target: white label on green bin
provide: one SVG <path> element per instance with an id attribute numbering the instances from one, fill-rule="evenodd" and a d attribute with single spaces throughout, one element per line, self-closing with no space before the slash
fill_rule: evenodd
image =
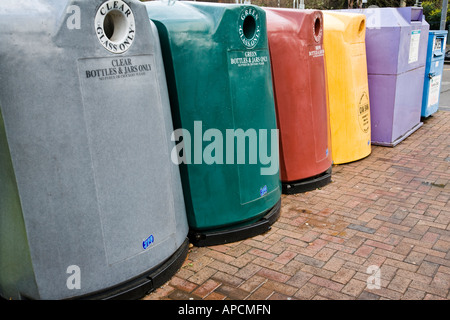
<path id="1" fill-rule="evenodd" d="M 428 107 L 432 106 L 438 103 L 440 91 L 441 74 L 433 77 L 430 80 L 428 103 Z"/>
<path id="2" fill-rule="evenodd" d="M 409 56 L 408 63 L 412 63 L 418 61 L 419 53 L 420 34 L 420 30 L 414 30 L 411 32 L 410 45 Z"/>
<path id="3" fill-rule="evenodd" d="M 230 65 L 239 67 L 243 67 L 262 66 L 269 62 L 268 54 L 266 50 L 257 50 L 253 51 L 230 51 L 229 53 Z"/>

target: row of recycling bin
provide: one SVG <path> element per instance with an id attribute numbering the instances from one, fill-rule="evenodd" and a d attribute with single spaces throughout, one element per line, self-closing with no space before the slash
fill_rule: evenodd
<path id="1" fill-rule="evenodd" d="M 446 33 L 430 32 L 421 8 L 389 8 L 348 12 L 265 8 L 249 5 L 230 5 L 193 2 L 84 1 L 78 0 L 64 1 L 44 0 L 28 5 L 9 0 L 0 7 L 0 295 L 8 299 L 104 299 L 141 297 L 161 285 L 179 269 L 187 254 L 189 241 L 198 246 L 220 244 L 243 239 L 266 232 L 280 215 L 281 194 L 303 192 L 325 185 L 331 181 L 331 166 L 361 159 L 369 155 L 373 144 L 394 146 L 422 125 L 421 116 L 428 116 L 437 110 Z"/>

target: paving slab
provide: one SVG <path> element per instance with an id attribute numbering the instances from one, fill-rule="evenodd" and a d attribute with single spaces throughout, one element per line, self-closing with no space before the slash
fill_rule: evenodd
<path id="1" fill-rule="evenodd" d="M 267 233 L 234 243 L 202 248 L 191 246 L 188 256 L 183 266 L 171 280 L 143 299 L 148 300 L 221 300 L 225 299 L 240 300 L 290 300 L 345 299 L 352 300 L 449 299 L 450 295 L 450 111 L 444 108 L 425 120 L 421 128 L 394 148 L 373 146 L 371 155 L 356 162 L 333 166 L 332 183 L 319 189 L 301 194 L 282 196 L 281 217 Z"/>

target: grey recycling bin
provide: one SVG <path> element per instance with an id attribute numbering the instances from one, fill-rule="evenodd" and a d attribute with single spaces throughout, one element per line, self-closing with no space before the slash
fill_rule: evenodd
<path id="1" fill-rule="evenodd" d="M 73 1 L 49 0 L 29 1 L 3 0 L 0 8 L 0 295 L 7 299 L 85 299 L 139 298 L 170 279 L 185 260 L 189 244 L 187 239 L 188 227 L 178 167 L 170 161 L 172 122 L 158 35 L 155 26 L 149 21 L 145 7 L 137 1 Z"/>

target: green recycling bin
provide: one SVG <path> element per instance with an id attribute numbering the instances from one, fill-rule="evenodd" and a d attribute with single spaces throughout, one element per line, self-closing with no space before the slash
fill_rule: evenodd
<path id="1" fill-rule="evenodd" d="M 180 165 L 181 174 L 189 227 L 189 238 L 195 246 L 214 245 L 237 241 L 266 232 L 279 216 L 281 197 L 281 185 L 279 175 L 278 140 L 266 27 L 265 12 L 257 6 L 248 5 L 187 2 L 163 3 L 159 1 L 145 2 L 149 17 L 157 27 L 161 43 L 175 130 L 171 138 L 176 144 L 172 154 L 172 161 Z"/>

